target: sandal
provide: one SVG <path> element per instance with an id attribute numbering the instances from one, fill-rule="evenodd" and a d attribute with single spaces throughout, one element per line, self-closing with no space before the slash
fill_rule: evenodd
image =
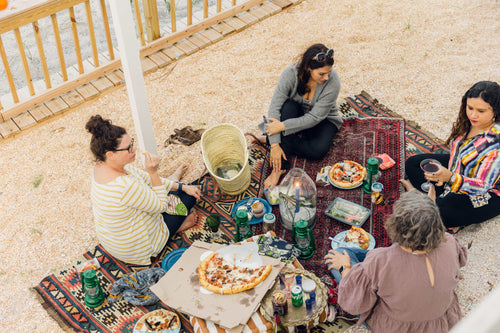
<path id="1" fill-rule="evenodd" d="M 181 144 L 189 146 L 201 139 L 201 136 L 204 131 L 204 129 L 193 130 L 191 126 L 187 126 L 181 129 L 174 129 L 174 134 L 170 135 L 170 137 L 165 141 L 164 146 L 171 144 Z"/>

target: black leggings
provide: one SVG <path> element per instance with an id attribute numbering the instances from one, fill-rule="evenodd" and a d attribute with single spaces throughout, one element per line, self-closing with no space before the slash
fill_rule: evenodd
<path id="1" fill-rule="evenodd" d="M 436 203 L 439 208 L 441 217 L 444 223 L 447 228 L 480 223 L 495 217 L 500 214 L 500 197 L 490 192 L 491 196 L 487 205 L 478 208 L 474 208 L 468 195 L 464 194 L 449 193 L 444 197 L 438 197 L 443 191 L 443 187 L 436 187 Z M 407 159 L 405 165 L 407 177 L 414 187 L 421 191 L 420 185 L 426 181 L 424 173 L 420 168 L 420 162 L 424 159 L 429 158 L 433 158 L 439 161 L 444 166 L 447 168 L 450 156 L 449 154 L 418 154 Z"/>
<path id="2" fill-rule="evenodd" d="M 164 212 L 162 213 L 163 219 L 169 230 L 169 241 L 180 227 L 186 218 L 186 216 L 178 215 L 171 215 Z M 196 203 L 196 198 L 182 191 L 173 191 L 169 194 L 174 194 L 178 196 L 185 205 L 188 213 Z"/>
<path id="3" fill-rule="evenodd" d="M 325 118 L 322 122 L 311 128 L 286 136 L 281 133 L 281 141 L 280 145 L 288 159 L 291 155 L 312 160 L 320 160 L 327 154 L 331 146 L 334 137 L 338 131 L 337 127 Z M 300 104 L 294 101 L 289 99 L 282 105 L 281 112 L 280 121 L 282 121 L 303 116 L 304 113 Z M 282 170 L 290 169 L 290 162 L 286 160 L 282 159 Z"/>

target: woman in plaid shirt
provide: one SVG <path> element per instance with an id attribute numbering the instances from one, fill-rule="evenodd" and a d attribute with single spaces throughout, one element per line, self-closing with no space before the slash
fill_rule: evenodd
<path id="1" fill-rule="evenodd" d="M 456 233 L 467 225 L 483 222 L 500 214 L 500 87 L 498 83 L 489 81 L 482 81 L 475 84 L 467 91 L 463 97 L 458 117 L 453 126 L 452 132 L 447 141 L 450 146 L 450 154 L 422 154 L 411 157 L 406 161 L 406 173 L 409 180 L 401 180 L 402 184 L 408 190 L 413 187 L 420 188 L 420 184 L 428 180 L 436 183 L 436 202 L 439 208 L 442 219 L 449 232 Z M 431 173 L 420 170 L 420 162 L 428 157 L 438 160 L 442 165 L 438 171 Z"/>

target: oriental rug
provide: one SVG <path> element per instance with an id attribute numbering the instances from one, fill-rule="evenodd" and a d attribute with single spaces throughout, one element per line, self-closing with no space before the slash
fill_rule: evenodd
<path id="1" fill-rule="evenodd" d="M 313 180 L 322 166 L 330 165 L 341 159 L 353 159 L 363 163 L 374 153 L 388 153 L 397 163 L 391 169 L 384 171 L 380 180 L 384 185 L 384 204 L 372 208 L 368 196 L 358 189 L 348 191 L 335 189 L 331 186 L 318 188 L 318 198 L 316 220 L 314 231 L 317 251 L 311 259 L 300 261 L 305 268 L 314 272 L 320 277 L 328 275 L 322 259 L 330 247 L 329 236 L 333 236 L 340 231 L 347 230 L 349 226 L 324 216 L 324 211 L 329 203 L 337 196 L 362 204 L 373 209 L 372 220 L 372 232 L 378 246 L 388 246 L 390 242 L 382 225 L 385 216 L 390 213 L 394 202 L 399 197 L 400 189 L 397 180 L 404 175 L 404 161 L 406 157 L 419 153 L 446 151 L 446 147 L 431 135 L 420 129 L 414 124 L 409 124 L 369 96 L 365 91 L 360 94 L 347 98 L 338 105 L 345 119 L 344 126 L 337 136 L 328 155 L 322 161 L 306 161 L 302 159 L 292 159 L 293 165 L 304 169 Z M 126 264 L 112 257 L 101 245 L 97 245 L 93 250 L 86 253 L 70 267 L 45 277 L 38 285 L 33 288 L 41 303 L 65 331 L 102 332 L 131 332 L 136 322 L 143 314 L 158 308 L 169 308 L 161 302 L 149 307 L 138 307 L 122 300 L 110 305 L 106 303 L 97 309 L 90 309 L 84 305 L 80 281 L 75 268 L 83 261 L 97 257 L 101 266 L 98 274 L 103 290 L 110 290 L 112 283 L 127 274 L 147 267 Z M 268 152 L 260 147 L 250 147 L 250 164 L 252 172 L 251 184 L 245 192 L 237 196 L 228 196 L 217 192 L 211 177 L 207 174 L 194 183 L 201 185 L 204 193 L 203 199 L 195 208 L 201 213 L 198 225 L 173 238 L 152 266 L 158 267 L 166 254 L 174 249 L 188 246 L 196 240 L 209 241 L 210 233 L 203 220 L 209 213 L 218 213 L 222 218 L 221 228 L 223 236 L 217 241 L 223 243 L 233 243 L 235 231 L 234 221 L 231 217 L 231 210 L 237 202 L 243 199 L 256 196 L 263 197 L 262 183 L 270 170 L 266 158 Z M 333 323 L 325 323 L 313 329 L 314 332 L 343 332 L 348 325 L 340 319 Z M 287 240 L 291 240 L 291 233 L 283 229 L 278 221 L 276 233 Z M 181 315 L 184 332 L 193 332 L 187 317 Z M 261 225 L 253 225 L 254 235 L 261 232 Z M 279 212 L 276 205 L 273 210 L 279 221 Z M 363 227 L 370 232 L 370 224 L 368 220 Z"/>

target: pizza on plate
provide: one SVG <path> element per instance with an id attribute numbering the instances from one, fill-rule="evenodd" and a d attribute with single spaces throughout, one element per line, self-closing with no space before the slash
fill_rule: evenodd
<path id="1" fill-rule="evenodd" d="M 363 181 L 366 175 L 366 170 L 363 166 L 356 162 L 347 160 L 336 162 L 330 169 L 329 172 L 329 177 L 331 182 L 336 186 L 340 188 L 352 188 L 360 185 Z"/>
<path id="2" fill-rule="evenodd" d="M 370 242 L 370 237 L 369 235 L 364 229 L 357 227 L 352 226 L 350 230 L 346 233 L 344 240 L 346 242 L 354 242 L 358 244 L 361 248 L 365 250 L 369 248 Z"/>
<path id="3" fill-rule="evenodd" d="M 138 321 L 135 327 L 136 330 L 142 332 L 151 332 L 167 330 L 174 330 L 180 328 L 180 320 L 177 314 L 167 310 L 163 309 L 159 309 L 154 311 L 153 311 L 146 314 Z"/>
<path id="4" fill-rule="evenodd" d="M 233 265 L 225 260 L 216 252 L 211 254 L 200 263 L 198 270 L 198 275 L 200 283 L 204 288 L 210 291 L 221 294 L 233 294 L 248 290 L 253 288 L 263 281 L 268 276 L 272 269 L 272 265 L 262 266 L 255 268 L 238 267 Z"/>

